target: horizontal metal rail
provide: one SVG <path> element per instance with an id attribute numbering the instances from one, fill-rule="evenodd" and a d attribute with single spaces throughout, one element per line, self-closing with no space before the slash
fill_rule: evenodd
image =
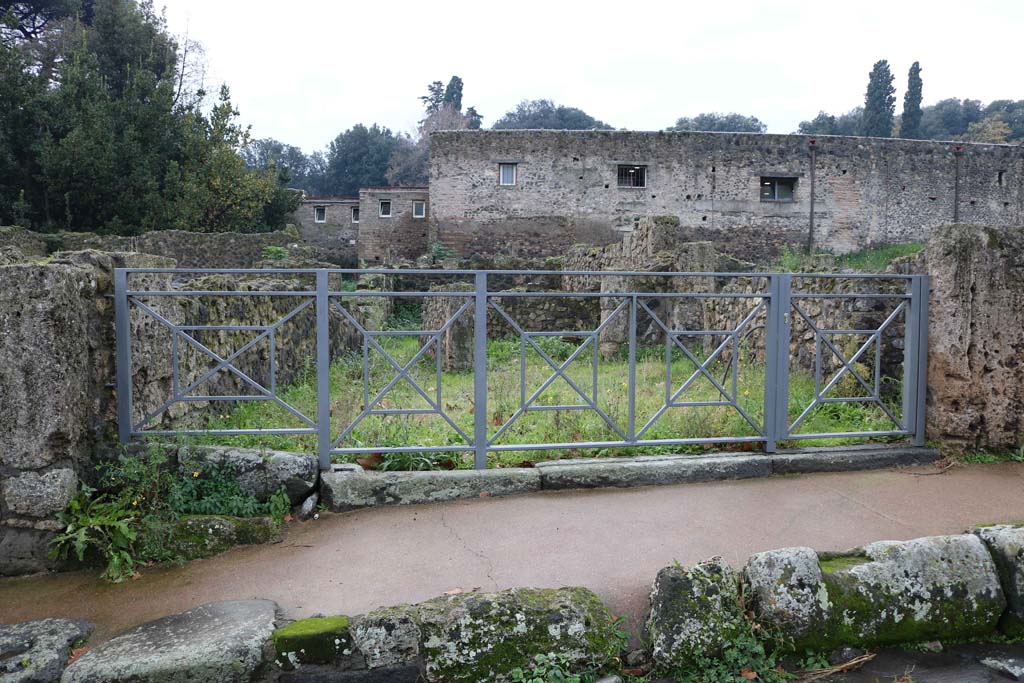
<path id="1" fill-rule="evenodd" d="M 774 452 L 781 441 L 847 438 L 907 437 L 924 444 L 928 277 L 902 274 L 669 272 L 618 271 L 366 269 L 213 269 L 124 268 L 115 271 L 118 421 L 121 440 L 147 436 L 285 436 L 316 435 L 321 468 L 328 468 L 334 455 L 381 453 L 472 453 L 476 468 L 486 467 L 490 453 L 759 443 L 766 452 Z M 310 416 L 285 400 L 278 390 L 280 328 L 300 314 L 313 315 L 315 335 L 316 410 Z M 273 402 L 303 426 L 238 429 L 171 429 L 168 411 L 177 404 L 260 402 Z M 132 315 L 143 317 L 168 333 L 171 358 L 170 399 L 136 412 L 133 378 L 150 359 L 132 359 Z M 268 298 L 292 300 L 270 324 L 174 322 L 156 302 L 198 297 Z M 455 311 L 438 329 L 382 330 L 367 328 L 353 307 L 360 299 L 433 299 L 441 296 L 456 301 Z M 442 343 L 464 316 L 473 316 L 472 425 L 460 424 L 450 413 L 442 391 Z M 332 424 L 330 382 L 332 327 L 340 322 L 350 327 L 360 341 L 362 406 L 348 424 Z M 519 388 L 513 394 L 519 403 L 507 418 L 488 413 L 488 317 L 518 338 Z M 507 308 L 509 301 L 554 299 L 603 301 L 600 324 L 590 330 L 527 330 Z M 518 424 L 530 414 L 592 412 L 612 438 L 563 440 L 546 443 L 509 443 Z M 384 419 L 405 416 L 437 416 L 450 428 L 451 444 L 365 444 L 359 428 L 366 418 Z M 188 275 L 289 276 L 297 287 L 271 290 L 145 288 L 128 286 L 133 275 Z M 641 319 L 663 344 L 665 381 L 661 407 L 650 414 L 639 415 L 637 370 Z M 670 411 L 705 408 L 732 409 L 740 419 L 739 433 L 677 438 L 653 431 Z M 626 405 L 625 416 L 605 408 L 599 400 L 599 347 L 613 326 L 627 348 L 627 377 L 622 388 Z M 681 329 L 652 302 L 714 300 L 730 301 L 744 311 L 725 329 Z M 821 406 L 852 403 L 870 404 L 890 421 L 892 429 L 813 432 L 804 429 L 811 415 Z M 397 278 L 465 278 L 473 290 L 330 289 L 330 276 L 382 275 Z M 491 290 L 488 279 L 511 276 L 526 279 L 547 276 L 626 279 L 621 291 Z M 814 389 L 811 403 L 793 410 L 790 392 L 791 352 L 795 322 L 803 325 L 814 340 Z M 740 343 L 758 330 L 764 337 L 763 407 L 751 413 L 739 400 Z M 842 306 L 857 300 L 873 301 L 882 321 L 878 327 L 853 326 L 845 329 L 807 314 L 809 303 L 816 300 Z M 629 278 L 726 278 L 756 291 L 649 291 L 629 288 Z M 897 320 L 902 327 L 903 369 L 901 407 L 893 408 L 882 395 L 882 344 L 896 335 Z M 814 290 L 814 279 L 901 283 L 899 291 L 842 292 Z M 219 353 L 199 340 L 204 333 L 252 334 L 229 353 Z M 239 368 L 239 359 L 265 342 L 268 348 L 268 377 Z M 384 345 L 388 338 L 420 338 L 420 347 L 410 360 L 398 360 Z M 564 359 L 556 361 L 540 342 L 545 338 L 576 339 L 577 347 Z M 241 393 L 225 395 L 199 391 L 221 373 L 230 374 Z M 383 361 L 392 380 L 370 390 L 370 357 Z M 421 407 L 386 405 L 399 385 L 411 389 Z M 527 357 L 538 360 L 548 376 L 536 386 L 527 389 Z M 185 379 L 181 356 L 186 350 L 210 365 Z M 414 367 L 430 359 L 432 384 L 413 374 Z M 675 357 L 689 362 L 688 378 L 673 379 Z M 557 383 L 571 392 L 553 405 L 546 393 Z M 568 372 L 573 363 L 590 363 L 585 380 Z M 859 396 L 836 395 L 841 382 L 854 386 Z M 697 382 L 711 390 L 706 396 L 686 394 Z M 690 348 L 696 339 L 705 339 L 702 354 Z M 858 340 L 844 348 L 837 339 Z"/>

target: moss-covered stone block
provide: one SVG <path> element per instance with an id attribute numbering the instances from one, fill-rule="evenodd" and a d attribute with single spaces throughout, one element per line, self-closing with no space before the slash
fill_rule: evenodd
<path id="1" fill-rule="evenodd" d="M 693 664 L 702 656 L 718 656 L 725 645 L 748 629 L 739 600 L 737 576 L 733 569 L 719 556 L 689 567 L 672 566 L 662 569 L 658 574 L 651 593 L 651 609 L 646 625 L 654 660 L 664 669 L 676 669 Z"/>
<path id="2" fill-rule="evenodd" d="M 427 681 L 448 683 L 490 681 L 498 683 L 508 681 L 513 668 L 527 668 L 537 654 L 557 653 L 572 666 L 603 666 L 618 654 L 620 645 L 613 620 L 598 596 L 585 588 L 570 587 L 557 589 L 517 589 L 491 594 L 463 594 L 439 598 L 417 605 L 416 610 L 422 635 L 422 654 Z"/>
<path id="3" fill-rule="evenodd" d="M 1005 635 L 1015 638 L 1024 637 L 1024 524 L 998 524 L 977 527 L 970 532 L 981 539 L 993 557 L 1007 601 L 1007 609 L 1000 621 L 999 628 Z"/>
<path id="4" fill-rule="evenodd" d="M 243 518 L 217 515 L 189 515 L 181 518 L 172 528 L 167 541 L 169 549 L 187 560 L 209 557 L 222 553 L 236 546 L 268 543 L 277 540 L 280 530 L 273 520 L 268 517 Z"/>
<path id="5" fill-rule="evenodd" d="M 937 640 L 963 640 L 992 634 L 1005 610 L 1006 600 L 993 559 L 980 539 L 972 535 L 924 537 L 905 542 L 881 541 L 848 553 L 823 556 L 816 572 L 805 549 L 799 562 L 778 563 L 774 572 L 760 572 L 749 563 L 744 573 L 751 587 L 752 603 L 756 616 L 789 637 L 795 650 L 825 651 L 841 645 L 869 646 Z"/>
<path id="6" fill-rule="evenodd" d="M 273 632 L 272 639 L 278 664 L 287 669 L 295 668 L 301 664 L 329 664 L 352 654 L 352 641 L 349 630 L 351 620 L 346 616 L 334 616 L 332 617 L 314 617 L 293 622 Z"/>
<path id="7" fill-rule="evenodd" d="M 760 619 L 770 624 L 786 639 L 792 642 L 799 642 L 815 637 L 823 631 L 829 618 L 830 605 L 817 553 L 809 547 L 792 547 L 757 553 L 750 558 L 742 572 L 748 603 Z"/>

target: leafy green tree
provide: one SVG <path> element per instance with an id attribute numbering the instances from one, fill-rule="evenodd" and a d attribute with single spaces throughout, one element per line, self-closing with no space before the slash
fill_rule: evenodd
<path id="1" fill-rule="evenodd" d="M 900 136 L 904 138 L 916 139 L 921 137 L 921 129 L 922 111 L 921 107 L 922 99 L 922 88 L 923 84 L 920 74 L 921 70 L 919 62 L 915 61 L 909 70 L 907 91 L 904 96 L 903 110 L 900 122 Z"/>
<path id="2" fill-rule="evenodd" d="M 736 113 L 726 113 L 711 112 L 700 114 L 694 117 L 684 117 L 677 119 L 676 123 L 666 130 L 671 131 L 696 131 L 765 133 L 768 127 L 755 116 L 746 116 Z"/>
<path id="3" fill-rule="evenodd" d="M 423 102 L 425 111 L 428 115 L 438 111 L 444 105 L 445 91 L 445 87 L 442 81 L 434 81 L 428 85 L 428 93 L 424 96 L 420 96 L 420 100 Z"/>
<path id="4" fill-rule="evenodd" d="M 591 116 L 577 108 L 556 105 L 552 100 L 523 100 L 512 110 L 508 112 L 492 125 L 492 129 L 535 129 L 586 130 L 595 129 L 612 130 L 613 127 Z"/>
<path id="5" fill-rule="evenodd" d="M 1002 114 L 997 113 L 980 121 L 970 123 L 966 132 L 962 137 L 964 141 L 981 143 L 1002 144 L 1008 142 L 1012 133 L 1012 129 L 1003 119 Z"/>
<path id="6" fill-rule="evenodd" d="M 855 136 L 859 134 L 861 119 L 863 115 L 863 107 L 858 107 L 848 112 L 837 116 L 822 111 L 813 119 L 801 122 L 796 133 L 808 135 L 830 135 Z"/>
<path id="7" fill-rule="evenodd" d="M 965 135 L 970 124 L 983 120 L 985 114 L 979 100 L 949 98 L 940 101 L 933 105 L 922 108 L 922 138 L 926 139 L 953 140 Z"/>
<path id="8" fill-rule="evenodd" d="M 465 113 L 467 119 L 468 129 L 475 130 L 479 130 L 482 125 L 482 115 L 478 113 L 474 106 L 470 106 Z"/>
<path id="9" fill-rule="evenodd" d="M 330 144 L 326 159 L 325 182 L 329 194 L 343 196 L 355 196 L 361 187 L 383 186 L 387 184 L 387 172 L 392 155 L 399 143 L 395 135 L 387 128 L 374 124 L 368 128 L 362 124 L 358 124 L 338 135 Z"/>
<path id="10" fill-rule="evenodd" d="M 1014 100 L 995 100 L 987 105 L 984 110 L 985 117 L 988 118 L 998 114 L 1006 124 L 1010 127 L 1009 140 L 1017 141 L 1024 140 L 1024 100 L 1012 101 Z"/>
<path id="11" fill-rule="evenodd" d="M 860 133 L 865 136 L 887 138 L 892 136 L 895 108 L 895 89 L 893 85 L 894 78 L 887 60 L 879 60 L 874 65 L 869 75 L 869 81 L 865 97 L 865 104 Z"/>

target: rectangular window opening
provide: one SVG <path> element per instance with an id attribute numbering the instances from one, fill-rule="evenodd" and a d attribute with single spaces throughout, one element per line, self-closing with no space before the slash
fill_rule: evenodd
<path id="1" fill-rule="evenodd" d="M 997 173 L 997 183 L 1000 188 L 1004 185 L 1005 170 L 999 170 Z"/>
<path id="2" fill-rule="evenodd" d="M 426 214 L 425 201 L 419 200 L 413 200 L 412 206 L 413 218 L 420 219 L 425 218 Z"/>
<path id="3" fill-rule="evenodd" d="M 314 221 L 317 223 L 326 223 L 326 216 L 327 206 L 315 206 L 314 209 Z"/>
<path id="4" fill-rule="evenodd" d="M 360 210 L 359 207 L 352 207 L 351 212 L 351 222 L 355 224 L 359 224 L 359 214 Z"/>
<path id="5" fill-rule="evenodd" d="M 392 204 L 390 200 L 380 200 L 379 205 L 379 217 L 384 218 L 390 218 L 392 214 Z"/>
<path id="6" fill-rule="evenodd" d="M 647 177 L 647 166 L 643 165 L 618 165 L 617 170 L 617 183 L 619 188 L 645 188 L 647 185 L 646 181 Z"/>
<path id="7" fill-rule="evenodd" d="M 513 163 L 501 163 L 499 166 L 499 184 L 503 186 L 512 186 L 516 185 L 517 179 L 517 164 Z"/>
<path id="8" fill-rule="evenodd" d="M 760 199 L 764 202 L 793 202 L 795 199 L 795 190 L 797 179 L 790 177 L 761 177 L 760 182 Z"/>

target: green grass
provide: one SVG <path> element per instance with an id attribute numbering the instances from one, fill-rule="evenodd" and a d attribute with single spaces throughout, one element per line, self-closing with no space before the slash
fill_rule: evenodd
<path id="1" fill-rule="evenodd" d="M 1006 462 L 1024 463 L 1024 446 L 1018 449 L 1010 451 L 977 451 L 964 453 L 957 456 L 957 460 L 965 464 L 992 464 Z"/>
<path id="2" fill-rule="evenodd" d="M 887 245 L 835 256 L 835 266 L 840 269 L 848 269 L 865 273 L 883 273 L 894 260 L 920 252 L 925 247 L 925 243 L 905 243 L 907 244 Z M 809 255 L 800 249 L 786 246 L 777 259 L 769 266 L 768 270 L 780 272 L 814 272 L 815 264 L 819 257 L 829 255 L 825 253 Z"/>
<path id="3" fill-rule="evenodd" d="M 351 447 L 435 446 L 440 455 L 388 455 L 383 466 L 395 469 L 431 469 L 450 459 L 456 467 L 471 467 L 472 453 L 455 453 L 445 448 L 466 443 L 440 415 L 373 415 L 362 420 L 341 445 Z M 523 414 L 503 434 L 498 444 L 603 442 L 623 440 L 594 410 L 550 409 Z M 641 436 L 646 440 L 756 436 L 756 431 L 732 406 L 671 407 Z M 666 362 L 670 363 L 672 392 L 680 388 L 696 367 L 677 347 L 667 360 L 665 345 L 640 348 L 636 368 L 636 423 L 638 431 L 655 416 L 666 400 Z M 592 352 L 589 348 L 566 368 L 565 374 L 592 400 L 606 413 L 625 432 L 628 420 L 628 364 L 623 356 L 600 360 L 596 389 L 591 372 Z M 491 436 L 517 412 L 521 402 L 519 340 L 503 339 L 488 343 L 488 422 Z M 335 361 L 330 372 L 332 422 L 335 437 L 361 413 L 364 402 L 361 354 L 349 353 Z M 859 403 L 830 403 L 818 407 L 797 432 L 885 431 L 894 428 L 878 407 Z M 573 448 L 490 453 L 492 468 L 560 457 L 639 455 L 706 452 L 707 445 L 651 445 L 635 447 Z M 272 402 L 251 402 L 210 418 L 209 429 L 244 429 L 306 426 Z M 450 372 L 442 374 L 441 405 L 454 424 L 471 437 L 475 421 L 472 372 Z M 759 363 L 743 360 L 736 376 L 737 402 L 756 425 L 763 421 L 765 369 Z M 316 452 L 316 435 L 203 437 L 202 442 Z M 282 392 L 282 399 L 313 419 L 316 415 L 316 380 L 311 372 Z M 375 407 L 387 409 L 429 409 L 429 403 L 403 379 Z M 813 377 L 791 371 L 789 416 L 794 420 L 814 396 Z M 582 398 L 560 377 L 543 392 L 534 406 L 584 405 Z M 525 382 L 528 399 L 554 372 L 535 351 L 527 349 Z M 380 353 L 371 350 L 368 367 L 371 400 L 397 373 Z M 378 342 L 403 366 L 419 351 L 415 337 L 382 337 Z M 429 396 L 436 397 L 434 359 L 424 354 L 409 373 Z M 694 402 L 723 400 L 709 380 L 700 376 L 678 400 Z M 556 338 L 542 338 L 539 343 L 558 364 L 568 358 L 578 345 Z M 708 366 L 712 375 L 729 391 L 733 390 L 729 364 L 719 358 Z M 816 445 L 839 445 L 860 442 L 864 439 L 843 438 L 798 442 Z M 746 447 L 760 451 L 759 444 Z M 743 448 L 734 444 L 722 448 Z"/>

